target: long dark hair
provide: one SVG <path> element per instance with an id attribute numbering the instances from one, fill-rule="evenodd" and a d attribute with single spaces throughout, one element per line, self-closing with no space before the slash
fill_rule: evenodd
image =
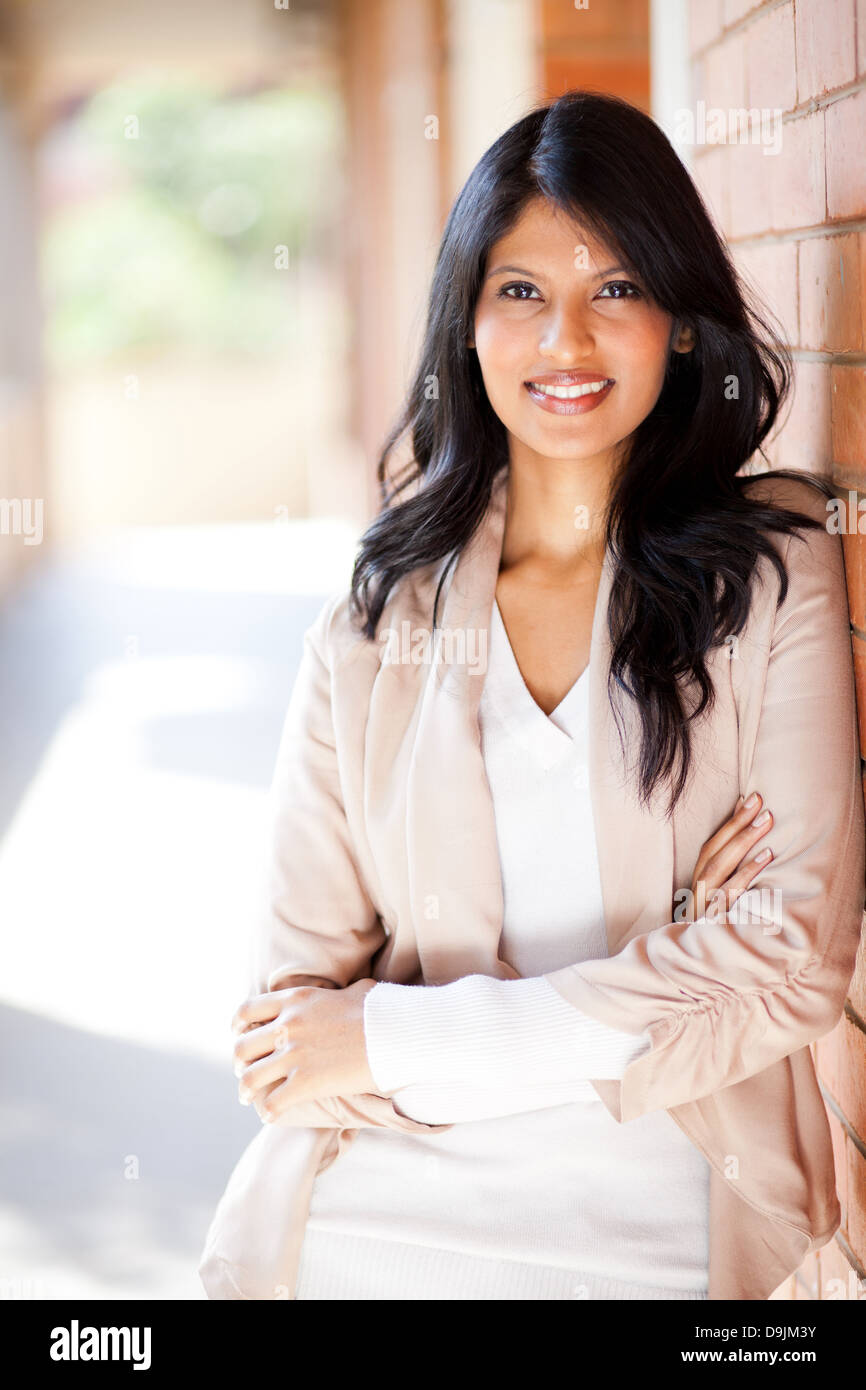
<path id="1" fill-rule="evenodd" d="M 637 700 L 642 727 L 638 775 L 640 800 L 647 805 L 656 784 L 679 768 L 667 811 L 669 816 L 687 781 L 691 758 L 689 721 L 712 709 L 714 694 L 704 655 L 742 629 L 748 617 L 752 577 L 760 554 L 769 557 L 780 577 L 779 604 L 788 590 L 785 567 L 767 532 L 822 526 L 815 518 L 745 495 L 751 474 L 738 475 L 761 448 L 791 387 L 791 360 L 787 348 L 753 306 L 695 187 L 664 133 L 647 115 L 620 98 L 573 90 L 521 118 L 488 148 L 466 181 L 448 216 L 432 280 L 423 348 L 402 413 L 388 436 L 377 465 L 382 508 L 362 537 L 351 580 L 351 619 L 365 637 L 373 639 L 385 604 L 403 576 L 451 555 L 440 576 L 431 615 L 434 628 L 442 585 L 453 561 L 475 532 L 489 504 L 493 478 L 508 461 L 507 431 L 489 403 L 475 350 L 467 347 L 490 247 L 510 230 L 529 200 L 542 196 L 578 221 L 635 269 L 658 304 L 695 335 L 691 352 L 672 352 L 656 406 L 636 430 L 611 494 L 605 531 L 616 568 L 607 617 L 612 649 L 609 680 Z M 391 478 L 388 467 L 396 443 L 410 431 L 413 457 L 402 478 Z M 829 481 L 788 468 L 774 473 L 810 483 L 828 499 L 835 494 Z M 684 709 L 681 683 L 694 681 L 700 696 L 692 709 Z"/>

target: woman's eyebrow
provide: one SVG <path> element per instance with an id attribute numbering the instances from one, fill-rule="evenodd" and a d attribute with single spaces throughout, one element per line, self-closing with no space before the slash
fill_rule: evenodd
<path id="1" fill-rule="evenodd" d="M 498 274 L 509 272 L 522 274 L 537 278 L 544 278 L 540 272 L 532 271 L 522 267 L 509 265 L 503 265 L 489 271 L 485 278 L 488 279 Z M 620 265 L 615 265 L 595 273 L 593 278 L 599 279 L 611 274 L 619 272 L 631 274 L 637 273 L 631 267 Z"/>

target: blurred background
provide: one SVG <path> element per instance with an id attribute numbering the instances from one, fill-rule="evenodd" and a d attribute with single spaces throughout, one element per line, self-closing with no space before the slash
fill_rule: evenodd
<path id="1" fill-rule="evenodd" d="M 861 290 L 863 187 L 844 186 L 837 164 L 860 148 L 866 19 L 853 0 L 833 2 L 836 42 L 826 43 L 810 4 L 724 0 L 284 0 L 0 0 L 0 951 L 3 1123 L 0 1138 L 0 1297 L 204 1298 L 195 1270 L 207 1225 L 230 1170 L 260 1121 L 237 1103 L 228 1024 L 246 983 L 247 933 L 259 880 L 268 785 L 304 631 L 332 590 L 348 584 L 357 539 L 376 508 L 375 459 L 409 382 L 440 234 L 454 196 L 486 146 L 535 104 L 580 86 L 620 95 L 655 116 L 691 169 L 743 270 L 764 293 L 798 359 L 798 409 L 773 444 L 773 460 L 853 478 L 864 465 L 858 406 L 864 347 Z M 789 138 L 777 158 L 687 135 L 702 101 L 780 108 Z M 840 1171 L 850 1165 L 856 1130 L 834 1101 Z M 847 1230 L 833 1257 L 858 1268 L 857 1239 Z"/>

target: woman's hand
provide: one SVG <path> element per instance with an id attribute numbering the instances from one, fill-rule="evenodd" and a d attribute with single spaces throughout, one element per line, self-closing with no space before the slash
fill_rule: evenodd
<path id="1" fill-rule="evenodd" d="M 710 921 L 718 920 L 720 907 L 724 901 L 724 915 L 773 857 L 768 846 L 756 856 L 747 858 L 754 844 L 765 835 L 773 823 L 772 813 L 763 809 L 762 797 L 754 792 L 754 801 L 749 805 L 739 797 L 732 815 L 703 846 L 698 859 L 692 882 L 693 899 L 699 904 L 707 902 L 707 910 L 702 914 Z M 759 826 L 753 823 L 761 816 L 766 817 Z"/>
<path id="2" fill-rule="evenodd" d="M 233 1031 L 240 1034 L 234 1048 L 235 1072 L 239 1079 L 239 1096 L 243 1104 L 254 1103 L 261 1119 L 270 1123 L 291 1105 L 324 1097 L 376 1093 L 376 1086 L 368 1065 L 363 1024 L 363 997 L 378 982 L 365 978 L 343 989 L 301 984 L 253 996 L 240 1005 L 232 1021 Z"/>

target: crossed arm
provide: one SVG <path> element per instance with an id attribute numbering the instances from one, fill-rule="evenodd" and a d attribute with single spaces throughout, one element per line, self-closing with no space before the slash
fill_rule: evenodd
<path id="1" fill-rule="evenodd" d="M 275 769 L 271 883 L 257 943 L 254 997 L 280 991 L 303 978 L 319 981 L 307 994 L 294 989 L 288 1029 L 306 1028 L 307 1061 L 289 1080 L 268 1082 L 281 1091 L 280 1122 L 309 1125 L 381 1124 L 426 1128 L 422 1116 L 464 1118 L 528 1108 L 526 1098 L 579 1095 L 586 1077 L 618 1088 L 605 1102 L 619 1121 L 700 1098 L 766 1068 L 826 1032 L 838 1020 L 853 970 L 862 914 L 866 847 L 845 579 L 838 537 L 811 531 L 787 544 L 789 594 L 744 656 L 766 665 L 765 680 L 748 682 L 740 709 L 742 782 L 760 788 L 774 814 L 773 861 L 761 885 L 780 890 L 772 922 L 671 921 L 630 940 L 617 956 L 569 966 L 544 978 L 573 1015 L 553 1028 L 552 1002 L 538 991 L 539 981 L 493 981 L 479 975 L 445 986 L 398 986 L 369 980 L 370 960 L 385 940 L 382 924 L 364 885 L 341 798 L 340 771 L 331 713 L 327 634 L 332 602 L 308 632 Z M 472 1042 L 469 1080 L 451 1070 L 441 1037 L 455 1021 Z M 505 1085 L 492 1066 L 502 1039 L 515 1030 Z M 346 1027 L 341 1059 L 331 1068 L 325 1031 Z M 607 1064 L 588 1049 L 587 1021 L 597 1026 Z M 397 1012 L 389 993 L 406 991 Z"/>
<path id="2" fill-rule="evenodd" d="M 383 1123 L 405 1129 L 434 1128 L 454 1122 L 591 1098 L 586 1075 L 618 1075 L 623 1062 L 648 1046 L 646 1035 L 616 1031 L 580 1014 L 542 979 L 501 981 L 478 975 L 443 986 L 403 986 L 369 978 L 371 957 L 385 940 L 384 928 L 367 891 L 344 808 L 332 711 L 326 635 L 334 604 L 331 600 L 305 635 L 302 658 L 283 728 L 272 784 L 268 872 L 253 941 L 253 989 L 235 1014 L 235 1067 L 241 1095 L 268 1122 L 319 1127 Z"/>

